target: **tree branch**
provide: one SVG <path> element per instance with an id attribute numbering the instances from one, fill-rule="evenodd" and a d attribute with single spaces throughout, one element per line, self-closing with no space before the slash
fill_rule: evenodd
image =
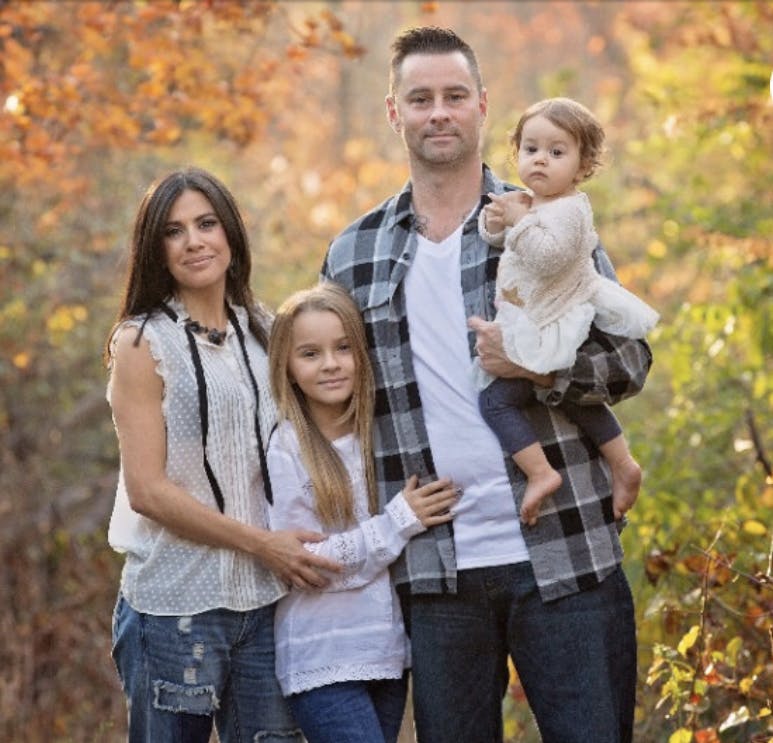
<path id="1" fill-rule="evenodd" d="M 756 453 L 756 460 L 762 465 L 768 479 L 773 479 L 773 468 L 769 460 L 766 455 L 761 438 L 756 425 L 753 411 L 749 408 L 746 413 L 746 419 L 750 434 Z"/>

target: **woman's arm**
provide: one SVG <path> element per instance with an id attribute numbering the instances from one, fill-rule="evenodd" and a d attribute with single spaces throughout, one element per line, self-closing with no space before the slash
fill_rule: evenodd
<path id="1" fill-rule="evenodd" d="M 156 363 L 151 354 L 148 342 L 144 339 L 135 347 L 133 333 L 121 332 L 117 340 L 113 362 L 111 386 L 111 403 L 117 432 L 128 499 L 133 510 L 163 526 L 182 538 L 215 547 L 238 550 L 254 556 L 286 582 L 300 580 L 313 585 L 324 585 L 325 579 L 319 569 L 336 570 L 336 565 L 303 549 L 303 542 L 318 539 L 322 536 L 313 532 L 272 532 L 237 521 L 198 501 L 166 476 L 166 435 L 162 408 L 163 382 L 156 370 Z"/>

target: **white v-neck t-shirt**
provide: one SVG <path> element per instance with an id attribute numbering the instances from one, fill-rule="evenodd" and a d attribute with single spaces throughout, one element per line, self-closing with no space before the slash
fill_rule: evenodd
<path id="1" fill-rule="evenodd" d="M 461 283 L 461 266 L 460 259 L 462 225 L 442 242 L 434 243 L 419 235 L 416 254 L 404 280 L 412 355 L 430 445 L 438 476 L 451 478 L 464 493 L 454 509 L 455 517 L 453 522 L 457 567 L 463 569 L 509 564 L 529 560 L 528 552 L 522 535 L 502 450 L 496 437 L 481 416 L 478 406 L 478 393 L 473 383 Z"/>

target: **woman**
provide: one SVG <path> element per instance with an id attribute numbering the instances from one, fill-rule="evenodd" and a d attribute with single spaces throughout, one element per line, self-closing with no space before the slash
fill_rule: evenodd
<path id="1" fill-rule="evenodd" d="M 112 547 L 126 556 L 113 623 L 113 655 L 128 701 L 130 743 L 208 742 L 214 719 L 221 742 L 281 739 L 285 742 L 302 739 L 284 704 L 274 673 L 274 607 L 289 585 L 324 586 L 322 569 L 337 570 L 335 563 L 304 550 L 303 542 L 321 540 L 321 535 L 303 530 L 271 532 L 266 529 L 266 500 L 271 498 L 264 450 L 276 413 L 269 395 L 266 347 L 268 317 L 254 303 L 249 284 L 251 262 L 246 232 L 233 197 L 222 183 L 204 170 L 190 169 L 172 173 L 147 190 L 135 222 L 128 279 L 118 320 L 107 341 L 106 356 L 110 373 L 108 392 L 120 448 L 121 472 L 108 536 Z"/>

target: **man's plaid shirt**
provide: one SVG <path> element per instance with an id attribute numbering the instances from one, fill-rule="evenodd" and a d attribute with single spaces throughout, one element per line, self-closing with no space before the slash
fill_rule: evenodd
<path id="1" fill-rule="evenodd" d="M 620 564 L 622 551 L 612 509 L 609 471 L 594 446 L 554 407 L 565 397 L 577 402 L 614 403 L 641 391 L 651 363 L 651 353 L 646 343 L 594 332 L 581 348 L 574 368 L 557 373 L 554 388 L 538 393 L 544 405 L 533 405 L 528 412 L 549 461 L 562 474 L 563 486 L 544 503 L 536 527 L 521 527 L 543 600 L 555 599 L 596 585 Z M 399 492 L 410 474 L 417 474 L 423 483 L 443 474 L 435 472 L 412 359 L 403 282 L 417 247 L 410 182 L 402 191 L 356 221 L 332 242 L 322 268 L 322 277 L 345 286 L 359 305 L 365 322 L 376 381 L 375 428 L 376 470 L 382 504 Z M 392 570 L 397 584 L 415 593 L 456 592 L 456 572 L 452 525 L 444 524 L 413 538 Z M 461 279 L 466 315 L 493 319 L 496 270 L 501 251 L 480 239 L 477 228 L 479 206 L 463 226 L 461 254 Z M 489 192 L 500 193 L 515 188 L 501 181 L 484 165 L 480 206 Z M 507 455 L 503 454 L 511 480 L 517 513 L 526 481 Z M 594 255 L 599 272 L 614 278 L 614 270 L 600 246 Z M 475 334 L 468 333 L 471 360 L 474 354 Z"/>

